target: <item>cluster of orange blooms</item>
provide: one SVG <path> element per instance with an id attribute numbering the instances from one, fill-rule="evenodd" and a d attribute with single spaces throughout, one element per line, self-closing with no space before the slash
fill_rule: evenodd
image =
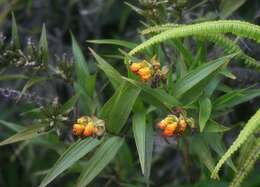
<path id="1" fill-rule="evenodd" d="M 182 135 L 191 121 L 191 119 L 185 119 L 181 114 L 178 118 L 176 115 L 168 115 L 168 116 L 159 122 L 157 126 L 161 131 L 162 129 L 162 135 L 165 137 L 170 137 L 176 134 L 178 135 Z"/>
<path id="2" fill-rule="evenodd" d="M 100 137 L 104 134 L 105 130 L 105 128 L 104 121 L 99 119 L 95 117 L 81 116 L 83 117 L 81 117 L 77 119 L 77 123 L 73 124 L 73 126 L 72 131 L 75 136 L 81 136 L 88 137 L 90 136 L 97 137 L 95 136 Z"/>
<path id="3" fill-rule="evenodd" d="M 160 69 L 160 64 L 155 58 L 157 57 L 153 57 L 150 64 L 148 61 L 144 60 L 137 62 L 133 62 L 129 67 L 132 72 L 136 74 L 140 77 L 142 81 L 146 82 L 147 81 L 151 78 L 154 73 L 155 72 Z"/>

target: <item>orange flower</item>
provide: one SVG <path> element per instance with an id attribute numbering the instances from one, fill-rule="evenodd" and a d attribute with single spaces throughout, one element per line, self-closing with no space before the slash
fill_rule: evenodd
<path id="1" fill-rule="evenodd" d="M 73 127 L 72 131 L 74 135 L 81 135 L 84 129 L 84 125 L 80 124 L 74 124 Z"/>
<path id="2" fill-rule="evenodd" d="M 133 63 L 130 65 L 130 69 L 132 72 L 136 72 L 142 67 L 141 63 Z"/>
<path id="3" fill-rule="evenodd" d="M 187 124 L 185 120 L 183 119 L 181 119 L 178 124 L 177 132 L 181 134 L 184 132 L 187 126 Z"/>
<path id="4" fill-rule="evenodd" d="M 85 136 L 89 136 L 93 135 L 95 127 L 93 123 L 91 122 L 89 123 L 85 126 L 85 128 L 83 134 Z"/>
<path id="5" fill-rule="evenodd" d="M 173 133 L 171 130 L 165 129 L 164 130 L 162 133 L 163 136 L 166 137 L 170 137 L 174 134 Z"/>
<path id="6" fill-rule="evenodd" d="M 152 74 L 151 73 L 150 68 L 149 67 L 145 67 L 140 69 L 139 69 L 138 73 L 140 76 L 144 76 Z"/>
<path id="7" fill-rule="evenodd" d="M 174 133 L 177 127 L 177 123 L 176 122 L 172 122 L 170 123 L 166 126 L 165 130 L 170 131 L 172 131 Z"/>
<path id="8" fill-rule="evenodd" d="M 162 120 L 162 121 L 158 123 L 157 127 L 162 130 L 164 130 L 166 128 L 167 124 L 165 120 Z"/>

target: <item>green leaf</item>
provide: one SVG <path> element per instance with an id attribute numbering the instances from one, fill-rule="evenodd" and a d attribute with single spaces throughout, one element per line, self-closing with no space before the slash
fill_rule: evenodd
<path id="1" fill-rule="evenodd" d="M 37 125 L 39 124 L 35 125 L 33 125 L 25 128 L 20 131 L 14 135 L 1 142 L 0 141 L 0 146 L 1 146 L 14 143 L 21 141 L 22 141 L 34 138 L 38 136 L 46 134 L 47 133 L 41 131 L 48 125 L 44 124 Z"/>
<path id="2" fill-rule="evenodd" d="M 191 151 L 197 155 L 202 163 L 211 171 L 214 169 L 214 161 L 211 154 L 210 150 L 208 146 L 202 137 L 202 136 L 197 135 L 189 138 L 189 142 Z"/>
<path id="3" fill-rule="evenodd" d="M 96 53 L 95 52 L 95 51 L 90 48 L 88 49 L 90 50 L 92 54 L 95 58 L 98 64 L 98 66 L 101 70 L 105 71 L 104 72 L 107 76 L 109 80 L 112 84 L 114 87 L 115 88 L 116 88 L 121 84 L 122 80 L 120 73 L 112 66 Z"/>
<path id="4" fill-rule="evenodd" d="M 215 121 L 211 119 L 207 122 L 207 124 L 204 129 L 204 132 L 212 133 L 223 132 L 228 131 L 232 128 L 224 126 Z"/>
<path id="5" fill-rule="evenodd" d="M 138 45 L 135 43 L 130 42 L 122 40 L 110 39 L 101 39 L 99 40 L 87 40 L 87 42 L 97 44 L 109 44 L 116 45 L 124 47 L 131 49 L 132 49 Z"/>
<path id="6" fill-rule="evenodd" d="M 46 65 L 48 62 L 48 44 L 46 30 L 45 24 L 43 24 L 41 35 L 39 44 L 39 48 L 42 53 L 43 61 Z"/>
<path id="7" fill-rule="evenodd" d="M 5 80 L 9 80 L 24 79 L 28 79 L 30 78 L 24 75 L 14 74 L 8 74 L 6 75 L 0 75 L 0 81 Z"/>
<path id="8" fill-rule="evenodd" d="M 119 149 L 122 145 L 124 143 L 124 139 L 119 137 L 112 137 L 108 139 L 107 138 L 106 142 L 101 145 L 88 162 L 87 166 L 84 168 L 77 182 L 76 187 L 83 187 L 87 185 L 103 170 L 116 155 Z"/>
<path id="9" fill-rule="evenodd" d="M 222 19 L 226 19 L 228 17 L 240 7 L 247 1 L 245 0 L 222 0 L 220 4 L 220 16 Z"/>
<path id="10" fill-rule="evenodd" d="M 222 66 L 228 62 L 233 56 L 234 58 L 234 54 L 233 54 L 215 60 L 207 63 L 200 66 L 194 70 L 190 72 L 176 83 L 174 91 L 174 95 L 178 98 L 179 98 L 188 91 L 212 74 Z"/>
<path id="11" fill-rule="evenodd" d="M 105 104 L 101 110 L 101 116 L 106 122 L 106 126 L 109 132 L 118 133 L 123 127 L 127 120 L 129 116 L 133 106 L 140 92 L 139 88 L 125 81 L 123 81 L 114 94 Z"/>
<path id="12" fill-rule="evenodd" d="M 146 123 L 146 128 L 145 145 L 146 149 L 145 150 L 145 161 L 144 176 L 147 184 L 151 181 L 149 181 L 151 170 L 151 169 L 153 154 L 154 136 L 153 125 Z"/>
<path id="13" fill-rule="evenodd" d="M 16 49 L 20 49 L 21 45 L 20 46 L 20 41 L 17 28 L 16 20 L 13 11 L 12 14 L 12 34 L 11 39 L 12 37 L 12 42 L 14 42 L 14 45 Z"/>
<path id="14" fill-rule="evenodd" d="M 24 130 L 24 127 L 11 122 L 6 121 L 2 120 L 0 120 L 0 124 L 1 124 L 10 129 L 16 132 L 21 131 L 23 128 Z"/>
<path id="15" fill-rule="evenodd" d="M 78 100 L 79 99 L 79 95 L 77 94 L 73 96 L 69 99 L 69 100 L 62 105 L 61 109 L 61 113 L 69 113 L 74 107 L 74 106 Z"/>
<path id="16" fill-rule="evenodd" d="M 190 65 L 192 64 L 193 60 L 193 58 L 191 52 L 184 46 L 183 42 L 179 39 L 176 39 L 172 40 L 168 43 L 178 50 L 181 54 L 186 63 L 185 62 L 185 66 Z"/>
<path id="17" fill-rule="evenodd" d="M 50 170 L 46 176 L 45 176 L 40 185 L 40 187 L 42 187 L 46 186 L 52 181 L 59 175 L 67 169 L 69 168 L 80 159 L 84 156 L 91 151 L 100 144 L 103 140 L 99 140 L 91 138 L 85 138 L 87 139 L 79 140 L 74 143 L 63 153 Z"/>
<path id="18" fill-rule="evenodd" d="M 19 95 L 18 99 L 17 97 L 17 102 L 18 102 L 28 89 L 34 85 L 42 81 L 44 81 L 48 79 L 47 77 L 34 77 L 32 78 L 31 78 L 27 81 L 20 94 Z"/>
<path id="19" fill-rule="evenodd" d="M 81 100 L 85 102 L 80 102 L 82 107 L 84 108 L 85 112 L 91 114 L 95 111 L 96 107 L 96 104 L 92 98 L 93 94 L 94 96 L 96 76 L 94 75 L 90 75 L 89 69 L 84 56 L 73 34 L 71 34 L 72 42 L 72 46 L 73 56 L 75 60 L 75 64 L 77 81 L 76 81 L 75 85 L 77 93 L 81 96 Z"/>
<path id="20" fill-rule="evenodd" d="M 214 105 L 214 109 L 217 110 L 222 110 L 228 107 L 229 108 L 231 108 L 242 103 L 249 101 L 255 98 L 260 96 L 260 89 L 249 89 L 251 90 L 245 89 L 241 89 L 243 90 L 235 90 L 231 92 L 229 92 L 221 96 L 215 100 Z"/>
<path id="21" fill-rule="evenodd" d="M 124 77 L 123 78 L 123 79 L 136 86 L 140 88 L 141 88 L 142 92 L 143 100 L 148 101 L 148 103 L 152 104 L 156 106 L 160 106 L 161 105 L 170 110 L 173 107 L 177 106 L 181 106 L 181 104 L 174 96 L 170 95 L 162 89 L 158 88 L 152 88 L 146 85 L 131 79 Z"/>
<path id="22" fill-rule="evenodd" d="M 133 118 L 133 132 L 135 140 L 136 145 L 137 147 L 139 158 L 141 166 L 142 172 L 144 175 L 145 163 L 145 158 L 146 140 L 146 125 L 145 118 L 145 114 L 142 110 L 142 112 L 138 112 L 134 113 Z"/>
<path id="23" fill-rule="evenodd" d="M 210 116 L 211 112 L 211 108 L 212 108 L 210 99 L 206 97 L 204 97 L 200 99 L 199 102 L 200 109 L 199 114 L 199 120 L 200 132 L 202 132 Z"/>

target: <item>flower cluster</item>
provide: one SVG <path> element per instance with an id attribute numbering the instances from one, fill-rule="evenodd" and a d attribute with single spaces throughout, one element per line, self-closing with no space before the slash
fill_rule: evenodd
<path id="1" fill-rule="evenodd" d="M 141 79 L 141 80 L 145 82 L 146 81 L 147 81 L 151 78 L 152 74 L 152 68 L 150 64 L 145 60 L 143 60 L 139 62 L 135 62 L 130 65 L 130 70 L 134 73 L 138 75 Z"/>
<path id="2" fill-rule="evenodd" d="M 99 137 L 103 136 L 104 132 L 105 132 L 105 128 L 104 121 L 97 118 L 95 117 L 83 116 L 77 119 L 77 123 L 74 124 L 73 127 L 72 131 L 75 136 L 80 136 L 87 137 L 91 136 L 95 137 Z"/>
<path id="3" fill-rule="evenodd" d="M 191 118 L 187 118 L 182 115 L 177 116 L 175 115 L 168 115 L 168 116 L 159 122 L 157 126 L 161 131 L 162 129 L 162 135 L 165 137 L 170 137 L 176 134 L 177 135 L 182 135 L 185 131 L 187 127 L 188 126 L 192 126 L 193 122 L 193 119 Z"/>

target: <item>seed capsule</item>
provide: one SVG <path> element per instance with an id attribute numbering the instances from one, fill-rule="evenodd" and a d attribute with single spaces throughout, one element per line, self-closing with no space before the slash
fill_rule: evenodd
<path id="1" fill-rule="evenodd" d="M 84 130 L 84 125 L 80 124 L 74 124 L 73 127 L 72 131 L 74 135 L 81 135 Z"/>
<path id="2" fill-rule="evenodd" d="M 89 136 L 93 135 L 95 127 L 93 123 L 89 122 L 91 123 L 88 123 L 85 127 L 83 134 L 85 136 Z"/>

